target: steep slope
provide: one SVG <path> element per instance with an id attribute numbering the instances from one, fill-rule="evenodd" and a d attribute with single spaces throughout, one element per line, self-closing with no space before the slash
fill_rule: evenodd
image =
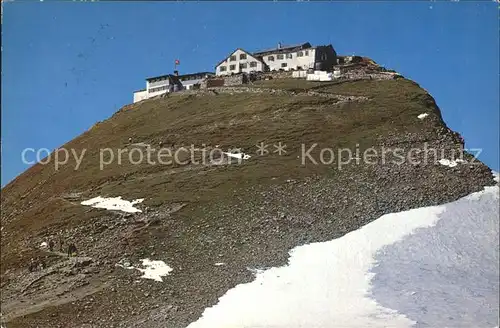
<path id="1" fill-rule="evenodd" d="M 498 245 L 499 189 L 497 185 L 450 203 L 385 215 L 359 229 L 334 240 L 300 246 L 291 251 L 288 265 L 259 272 L 255 280 L 247 284 L 242 284 L 230 290 L 222 297 L 217 305 L 204 311 L 202 317 L 188 328 L 229 327 L 405 327 L 494 327 L 498 324 L 499 312 L 499 254 Z"/>
<path id="2" fill-rule="evenodd" d="M 64 146 L 69 151 L 84 155 L 80 166 L 75 171 L 76 161 L 71 159 L 55 171 L 54 163 L 34 165 L 2 190 L 2 252 L 1 256 L 2 310 L 11 327 L 78 327 L 89 323 L 103 328 L 124 321 L 135 327 L 163 326 L 183 327 L 199 318 L 204 308 L 213 304 L 230 288 L 254 278 L 248 268 L 261 268 L 285 264 L 290 248 L 310 242 L 331 240 L 357 228 L 384 214 L 452 201 L 494 183 L 488 168 L 467 154 L 458 165 L 451 167 L 436 162 L 442 157 L 451 160 L 461 153 L 458 139 L 446 127 L 432 97 L 411 80 L 397 79 L 384 81 L 368 80 L 321 84 L 299 80 L 262 81 L 252 86 L 172 95 L 129 105 Z M 127 155 L 133 152 L 132 161 L 138 161 L 139 151 L 146 157 L 145 144 L 157 149 L 168 146 L 177 151 L 183 147 L 232 149 L 240 148 L 252 157 L 239 162 L 195 164 L 205 156 L 199 152 L 178 152 L 179 163 L 159 165 L 156 151 L 152 154 L 155 166 L 145 161 L 134 166 Z M 132 214 L 82 206 L 80 202 L 98 196 L 145 200 L 136 206 L 144 211 Z M 173 270 L 161 282 L 139 279 L 140 272 L 115 265 L 127 262 L 136 267 L 143 258 L 165 261 Z M 68 259 L 62 254 L 41 249 L 40 244 L 50 239 L 76 243 L 80 255 L 91 259 Z M 339 166 L 337 156 L 339 148 L 345 161 L 349 149 L 353 155 L 372 148 L 369 160 L 361 158 Z M 31 273 L 27 270 L 31 259 L 46 261 L 44 269 Z M 256 154 L 260 142 L 268 145 L 268 154 Z M 101 152 L 106 164 L 111 151 L 116 159 L 101 169 Z M 286 145 L 286 153 L 274 153 L 279 142 Z M 124 155 L 120 164 L 116 158 L 120 149 Z M 309 158 L 303 154 L 312 147 Z M 423 153 L 424 148 L 437 151 Z"/>

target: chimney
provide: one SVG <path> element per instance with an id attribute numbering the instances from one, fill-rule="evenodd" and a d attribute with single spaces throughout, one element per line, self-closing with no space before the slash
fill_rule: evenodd
<path id="1" fill-rule="evenodd" d="M 279 42 L 277 48 L 280 49 L 281 49 L 282 45 L 281 42 Z"/>

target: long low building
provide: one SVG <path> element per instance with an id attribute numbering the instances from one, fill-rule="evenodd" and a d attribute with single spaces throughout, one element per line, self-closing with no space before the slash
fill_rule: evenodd
<path id="1" fill-rule="evenodd" d="M 147 78 L 146 81 L 146 89 L 142 89 L 134 92 L 134 103 L 146 99 L 170 92 L 192 89 L 195 85 L 199 85 L 204 79 L 210 76 L 214 76 L 214 73 L 210 72 L 202 72 L 179 75 L 177 71 L 173 74 L 169 74 Z"/>
<path id="2" fill-rule="evenodd" d="M 147 89 L 142 89 L 133 92 L 133 102 L 135 103 L 143 100 L 148 99 Z"/>
<path id="3" fill-rule="evenodd" d="M 300 44 L 285 46 L 278 44 L 277 48 L 268 49 L 251 53 L 240 48 L 237 49 L 215 66 L 217 76 L 241 73 L 277 71 L 302 70 L 312 69 L 319 70 L 332 71 L 334 66 L 337 62 L 337 55 L 332 45 L 320 46 L 313 46 L 308 42 Z"/>

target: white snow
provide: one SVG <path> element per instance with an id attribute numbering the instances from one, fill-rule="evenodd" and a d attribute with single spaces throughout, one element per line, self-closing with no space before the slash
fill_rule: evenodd
<path id="1" fill-rule="evenodd" d="M 422 119 L 426 118 L 429 114 L 427 113 L 423 113 L 417 116 L 417 117 L 422 120 Z"/>
<path id="2" fill-rule="evenodd" d="M 169 274 L 173 269 L 167 265 L 164 261 L 158 260 L 143 259 L 141 260 L 143 268 L 136 267 L 132 266 L 128 262 L 124 263 L 118 263 L 115 265 L 127 269 L 134 269 L 139 271 L 144 274 L 140 278 L 146 279 L 150 279 L 161 282 L 163 281 L 161 277 Z"/>
<path id="3" fill-rule="evenodd" d="M 438 162 L 442 165 L 450 167 L 454 167 L 458 165 L 458 163 L 463 163 L 464 161 L 465 160 L 458 159 L 454 160 L 442 159 Z"/>
<path id="4" fill-rule="evenodd" d="M 99 196 L 94 198 L 81 202 L 82 205 L 91 206 L 95 208 L 101 208 L 109 210 L 120 211 L 132 213 L 138 212 L 142 212 L 141 210 L 134 207 L 133 205 L 143 202 L 144 199 L 138 199 L 131 201 L 121 199 L 121 196 L 117 197 L 113 197 L 107 198 Z"/>
<path id="5" fill-rule="evenodd" d="M 47 248 L 48 246 L 47 242 L 42 242 L 40 245 L 41 248 Z"/>
<path id="6" fill-rule="evenodd" d="M 405 328 L 414 327 L 416 322 L 392 309 L 384 307 L 369 297 L 371 289 L 371 281 L 374 275 L 370 271 L 376 265 L 375 256 L 378 252 L 384 252 L 384 247 L 393 244 L 414 233 L 420 228 L 434 227 L 446 209 L 445 205 L 440 205 L 384 215 L 378 219 L 340 238 L 331 241 L 300 246 L 291 250 L 288 265 L 264 270 L 255 270 L 257 276 L 253 282 L 238 285 L 220 298 L 218 304 L 205 310 L 200 318 L 187 328 L 246 327 L 275 327 L 286 328 L 313 327 L 352 327 L 392 327 Z M 470 195 L 465 198 L 472 200 L 491 192 L 498 194 L 498 185 Z"/>
<path id="7" fill-rule="evenodd" d="M 251 156 L 247 154 L 241 153 L 235 153 L 227 152 L 223 152 L 223 154 L 227 155 L 227 156 L 239 159 L 249 159 Z"/>
<path id="8" fill-rule="evenodd" d="M 500 183 L 500 176 L 499 172 L 493 171 L 492 172 L 492 173 L 494 177 L 494 181 L 497 181 L 495 182 Z"/>
<path id="9" fill-rule="evenodd" d="M 137 146 L 149 148 L 152 146 L 149 144 L 147 144 L 143 142 L 137 142 L 139 143 L 134 143 L 130 145 L 133 146 Z"/>
<path id="10" fill-rule="evenodd" d="M 218 262 L 213 265 L 218 266 L 222 266 L 226 264 L 222 262 Z"/>
<path id="11" fill-rule="evenodd" d="M 145 269 L 135 268 L 144 274 L 140 278 L 150 279 L 161 282 L 163 281 L 161 277 L 169 274 L 173 269 L 164 262 L 159 260 L 142 259 L 142 265 Z"/>

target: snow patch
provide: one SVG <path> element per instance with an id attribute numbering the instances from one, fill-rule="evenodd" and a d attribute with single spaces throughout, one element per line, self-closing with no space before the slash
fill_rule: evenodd
<path id="1" fill-rule="evenodd" d="M 236 158 L 239 159 L 249 159 L 251 156 L 247 154 L 239 153 L 229 153 L 225 152 L 227 153 L 223 153 L 230 157 Z"/>
<path id="2" fill-rule="evenodd" d="M 464 161 L 465 160 L 458 159 L 454 160 L 442 159 L 438 162 L 442 165 L 450 167 L 455 167 L 459 164 L 457 163 L 463 163 Z"/>
<path id="3" fill-rule="evenodd" d="M 423 113 L 417 116 L 419 120 L 420 118 L 421 120 L 425 118 L 430 114 L 427 113 Z"/>
<path id="4" fill-rule="evenodd" d="M 128 212 L 129 213 L 142 212 L 141 210 L 134 207 L 134 205 L 140 203 L 144 201 L 144 199 L 138 199 L 131 201 L 121 199 L 121 196 L 117 197 L 113 197 L 107 198 L 99 196 L 80 203 L 83 205 L 90 206 L 96 208 L 101 208 L 109 210 Z"/>
<path id="5" fill-rule="evenodd" d="M 218 266 L 222 266 L 226 264 L 222 262 L 218 262 L 213 265 Z"/>
<path id="6" fill-rule="evenodd" d="M 42 242 L 40 245 L 41 248 L 47 248 L 48 246 L 47 242 Z"/>
<path id="7" fill-rule="evenodd" d="M 451 203 L 443 204 L 445 211 L 439 215 L 440 219 L 434 227 L 420 229 L 400 242 L 393 243 L 376 254 L 377 265 L 370 270 L 374 275 L 371 285 L 371 298 L 385 307 L 393 309 L 418 322 L 416 326 L 435 327 L 493 327 L 498 320 L 499 308 L 499 285 L 498 281 L 499 271 L 498 265 L 499 257 L 498 245 L 499 237 L 499 210 L 498 206 L 499 186 L 486 186 L 483 191 L 471 194 Z M 412 297 L 407 296 L 406 291 L 417 291 Z"/>
<path id="8" fill-rule="evenodd" d="M 230 157 L 240 159 L 249 159 L 251 156 L 247 154 L 241 153 L 234 153 L 228 152 L 224 152 L 222 153 Z"/>
<path id="9" fill-rule="evenodd" d="M 499 172 L 493 171 L 492 172 L 493 178 L 495 182 L 500 183 L 500 176 Z"/>
<path id="10" fill-rule="evenodd" d="M 169 274 L 173 269 L 164 262 L 160 260 L 156 260 L 142 259 L 142 264 L 145 268 L 144 269 L 136 268 L 144 274 L 140 278 L 150 279 L 161 282 L 163 281 L 161 277 Z"/>
<path id="11" fill-rule="evenodd" d="M 163 281 L 161 277 L 168 275 L 173 269 L 167 265 L 164 261 L 158 260 L 143 259 L 141 260 L 143 268 L 139 268 L 137 267 L 131 266 L 129 262 L 124 262 L 118 263 L 115 265 L 127 269 L 134 269 L 139 271 L 144 274 L 140 278 L 146 279 L 150 279 L 161 282 Z"/>

